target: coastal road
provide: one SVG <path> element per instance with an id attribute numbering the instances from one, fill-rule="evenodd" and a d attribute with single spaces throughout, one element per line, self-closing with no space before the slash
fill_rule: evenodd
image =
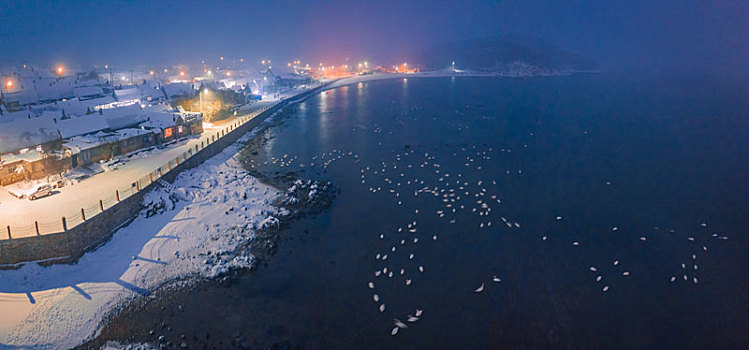
<path id="1" fill-rule="evenodd" d="M 31 201 L 27 199 L 19 199 L 10 195 L 6 188 L 0 186 L 0 239 L 7 239 L 7 227 L 10 226 L 12 237 L 17 238 L 36 235 L 35 221 L 38 221 L 41 233 L 62 232 L 62 217 L 68 218 L 69 227 L 76 223 L 75 218 L 80 217 L 81 208 L 85 209 L 88 218 L 99 212 L 99 199 L 103 200 L 105 208 L 110 207 L 114 202 L 115 191 L 120 191 L 122 199 L 130 193 L 131 184 L 147 175 L 167 162 L 174 159 L 224 128 L 237 118 L 233 117 L 229 119 L 206 125 L 203 134 L 182 139 L 163 149 L 156 148 L 138 153 L 128 159 L 123 156 L 115 157 L 126 161 L 115 170 L 103 172 L 87 178 L 77 183 L 54 190 L 53 195 Z M 279 99 L 261 101 L 254 103 L 244 115 L 249 115 L 277 103 Z M 296 90 L 288 93 L 300 93 Z M 287 94 L 281 97 L 291 97 Z"/>

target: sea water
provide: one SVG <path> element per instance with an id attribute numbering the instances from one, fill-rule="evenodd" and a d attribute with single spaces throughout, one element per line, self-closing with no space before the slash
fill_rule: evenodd
<path id="1" fill-rule="evenodd" d="M 293 114 L 261 135 L 267 139 L 250 163 L 269 177 L 292 170 L 299 178 L 330 181 L 340 192 L 329 209 L 291 224 L 277 254 L 257 271 L 228 286 L 209 286 L 182 296 L 187 313 L 167 321 L 180 332 L 194 335 L 197 344 L 229 338 L 253 346 L 277 345 L 306 348 L 406 348 L 605 347 L 734 346 L 747 343 L 749 289 L 747 239 L 749 199 L 749 123 L 745 84 L 697 79 L 644 80 L 603 74 L 529 78 L 416 78 L 363 82 L 322 92 L 298 104 Z M 193 322 L 213 316 L 216 322 Z"/>

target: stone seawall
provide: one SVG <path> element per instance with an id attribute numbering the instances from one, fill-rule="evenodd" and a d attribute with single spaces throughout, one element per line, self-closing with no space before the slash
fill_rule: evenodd
<path id="1" fill-rule="evenodd" d="M 142 209 L 142 199 L 145 194 L 159 184 L 155 182 L 143 187 L 137 192 L 108 209 L 72 228 L 64 232 L 6 240 L 0 240 L 0 269 L 16 268 L 27 262 L 37 262 L 43 265 L 58 263 L 71 263 L 76 261 L 84 254 L 107 242 L 118 229 L 130 223 Z M 203 148 L 163 175 L 161 179 L 171 183 L 183 170 L 198 166 L 208 159 L 214 156 L 265 120 L 269 116 L 287 105 L 289 100 L 284 100 L 228 132 Z M 321 90 L 322 86 L 308 91 L 293 98 L 295 100 L 301 100 Z"/>

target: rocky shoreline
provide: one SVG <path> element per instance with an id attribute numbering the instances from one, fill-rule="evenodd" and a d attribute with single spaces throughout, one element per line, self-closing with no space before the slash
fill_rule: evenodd
<path id="1" fill-rule="evenodd" d="M 143 328 L 141 324 L 132 322 L 134 315 L 140 315 L 152 319 L 160 319 L 165 314 L 184 311 L 184 304 L 179 300 L 197 290 L 219 286 L 229 287 L 242 277 L 250 276 L 267 264 L 277 252 L 280 243 L 293 238 L 293 234 L 286 230 L 291 222 L 322 212 L 331 205 L 337 192 L 331 183 L 301 178 L 299 173 L 291 171 L 269 173 L 247 166 L 246 160 L 250 157 L 257 155 L 258 148 L 268 141 L 265 131 L 272 127 L 282 125 L 284 117 L 295 111 L 295 109 L 287 107 L 265 124 L 250 141 L 246 142 L 238 157 L 248 173 L 259 181 L 276 189 L 282 194 L 272 204 L 282 213 L 253 231 L 253 238 L 239 244 L 233 252 L 213 252 L 209 251 L 200 254 L 200 258 L 205 260 L 207 265 L 215 265 L 216 261 L 222 260 L 228 257 L 244 257 L 251 260 L 250 268 L 234 269 L 229 268 L 217 274 L 216 278 L 189 277 L 167 282 L 146 295 L 135 299 L 125 306 L 117 309 L 104 321 L 104 325 L 95 339 L 80 345 L 78 349 L 120 348 L 141 349 L 185 348 L 199 339 L 193 335 L 177 334 L 167 322 L 161 321 L 157 327 Z M 145 216 L 156 215 L 168 208 L 170 203 L 154 202 L 145 209 Z M 237 335 L 229 342 L 232 348 L 244 348 L 248 345 L 241 335 Z M 227 232 L 238 228 L 227 228 L 224 234 L 239 235 L 240 232 Z M 271 348 L 284 348 L 284 345 L 276 344 Z M 222 340 L 217 341 L 224 346 L 230 346 Z M 204 342 L 211 343 L 210 336 Z"/>

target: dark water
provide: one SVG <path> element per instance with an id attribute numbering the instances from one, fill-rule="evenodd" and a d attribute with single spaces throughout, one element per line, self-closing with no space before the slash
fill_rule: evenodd
<path id="1" fill-rule="evenodd" d="M 265 347 L 274 343 L 303 348 L 425 348 L 588 347 L 746 347 L 749 343 L 749 104 L 747 84 L 699 79 L 674 79 L 660 82 L 596 75 L 531 79 L 439 78 L 368 82 L 327 91 L 302 103 L 286 124 L 266 131 L 271 138 L 254 160 L 264 171 L 295 170 L 304 178 L 327 179 L 342 189 L 331 209 L 292 224 L 278 254 L 264 267 L 228 286 L 211 285 L 177 296 L 170 304 L 184 304 L 185 312 L 165 312 L 162 319 L 197 344 Z M 391 337 L 396 317 L 409 325 Z M 418 307 L 424 311 L 418 322 L 406 322 Z M 395 275 L 374 274 L 385 267 Z M 416 232 L 408 231 L 415 220 Z M 483 283 L 484 291 L 474 292 Z"/>

